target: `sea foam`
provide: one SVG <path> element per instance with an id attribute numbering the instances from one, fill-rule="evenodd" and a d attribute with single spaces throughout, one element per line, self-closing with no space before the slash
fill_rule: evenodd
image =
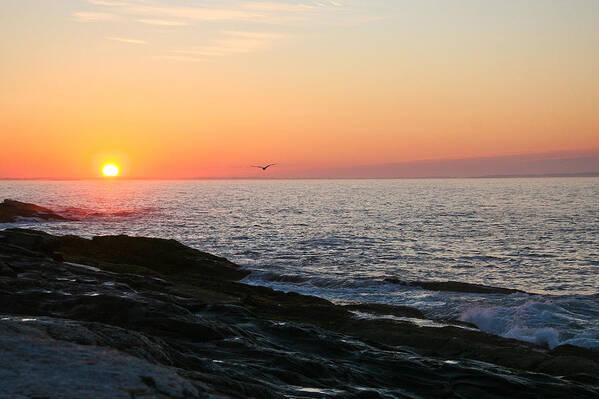
<path id="1" fill-rule="evenodd" d="M 478 306 L 468 308 L 461 315 L 460 320 L 473 323 L 483 331 L 509 338 L 521 340 L 548 347 L 552 349 L 563 344 L 569 344 L 591 348 L 599 348 L 599 331 L 584 325 L 584 321 L 579 320 L 575 321 L 575 316 L 565 307 L 563 301 L 544 298 L 529 300 L 519 305 L 515 304 L 503 306 L 494 306 L 490 307 Z"/>

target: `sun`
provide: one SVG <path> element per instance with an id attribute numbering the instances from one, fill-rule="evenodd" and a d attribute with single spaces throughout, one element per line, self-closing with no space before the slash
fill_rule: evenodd
<path id="1" fill-rule="evenodd" d="M 119 168 L 114 164 L 107 164 L 103 166 L 102 170 L 102 174 L 106 177 L 115 177 L 119 175 Z"/>

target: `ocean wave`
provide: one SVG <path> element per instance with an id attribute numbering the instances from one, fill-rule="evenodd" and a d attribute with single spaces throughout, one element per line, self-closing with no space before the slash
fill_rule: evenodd
<path id="1" fill-rule="evenodd" d="M 587 300 L 593 300 L 592 295 L 591 297 L 564 300 L 558 299 L 529 300 L 519 305 L 494 306 L 490 307 L 482 306 L 475 306 L 464 310 L 459 319 L 474 324 L 480 329 L 489 333 L 528 342 L 547 347 L 552 349 L 560 345 L 569 344 L 599 350 L 599 328 L 590 320 L 595 317 L 587 311 Z"/>
<path id="2" fill-rule="evenodd" d="M 432 291 L 444 291 L 477 294 L 501 294 L 505 295 L 518 294 L 530 294 L 520 290 L 455 281 L 410 281 L 389 277 L 365 278 L 346 278 L 311 276 L 303 274 L 281 273 L 269 271 L 253 271 L 251 279 L 255 281 L 286 283 L 300 285 L 309 285 L 322 288 L 349 288 L 353 287 L 357 288 L 390 285 L 402 286 L 408 288 L 417 288 Z"/>
<path id="3" fill-rule="evenodd" d="M 250 284 L 263 285 L 285 291 L 294 291 L 326 298 L 339 303 L 355 303 L 362 304 L 366 301 L 374 301 L 385 306 L 407 306 L 419 309 L 429 319 L 456 320 L 474 325 L 483 331 L 496 335 L 528 342 L 554 349 L 556 346 L 567 344 L 599 350 L 599 325 L 596 321 L 599 317 L 599 294 L 583 295 L 552 295 L 530 294 L 520 291 L 460 282 L 412 282 L 404 281 L 390 282 L 388 278 L 357 278 L 321 277 L 273 271 L 254 271 L 243 281 Z"/>

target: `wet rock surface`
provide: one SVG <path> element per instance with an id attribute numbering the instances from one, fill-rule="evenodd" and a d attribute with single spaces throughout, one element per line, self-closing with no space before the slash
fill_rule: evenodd
<path id="1" fill-rule="evenodd" d="M 566 345 L 552 350 L 458 326 L 422 327 L 408 321 L 383 318 L 361 319 L 351 311 L 419 318 L 425 317 L 415 309 L 370 305 L 342 307 L 318 298 L 237 283 L 247 272 L 227 260 L 194 250 L 175 241 L 121 236 L 104 237 L 88 240 L 71 236 L 58 237 L 30 230 L 8 229 L 0 233 L 0 398 L 133 398 L 137 397 L 176 398 L 476 398 L 599 397 L 599 353 Z"/>
<path id="2" fill-rule="evenodd" d="M 0 223 L 11 223 L 16 221 L 20 218 L 34 218 L 47 221 L 51 220 L 64 221 L 75 220 L 60 215 L 49 209 L 34 204 L 16 201 L 15 200 L 5 199 L 0 205 Z"/>

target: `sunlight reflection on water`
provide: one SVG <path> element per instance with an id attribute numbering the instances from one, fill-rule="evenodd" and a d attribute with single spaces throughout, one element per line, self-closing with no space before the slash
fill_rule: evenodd
<path id="1" fill-rule="evenodd" d="M 457 280 L 541 292 L 597 293 L 599 276 L 599 178 L 574 179 L 507 179 L 288 181 L 146 181 L 0 182 L 3 197 L 36 203 L 66 212 L 82 221 L 70 223 L 19 224 L 59 234 L 71 233 L 85 236 L 122 233 L 179 239 L 189 245 L 224 256 L 254 270 L 324 279 L 349 279 L 357 281 L 383 278 Z"/>

